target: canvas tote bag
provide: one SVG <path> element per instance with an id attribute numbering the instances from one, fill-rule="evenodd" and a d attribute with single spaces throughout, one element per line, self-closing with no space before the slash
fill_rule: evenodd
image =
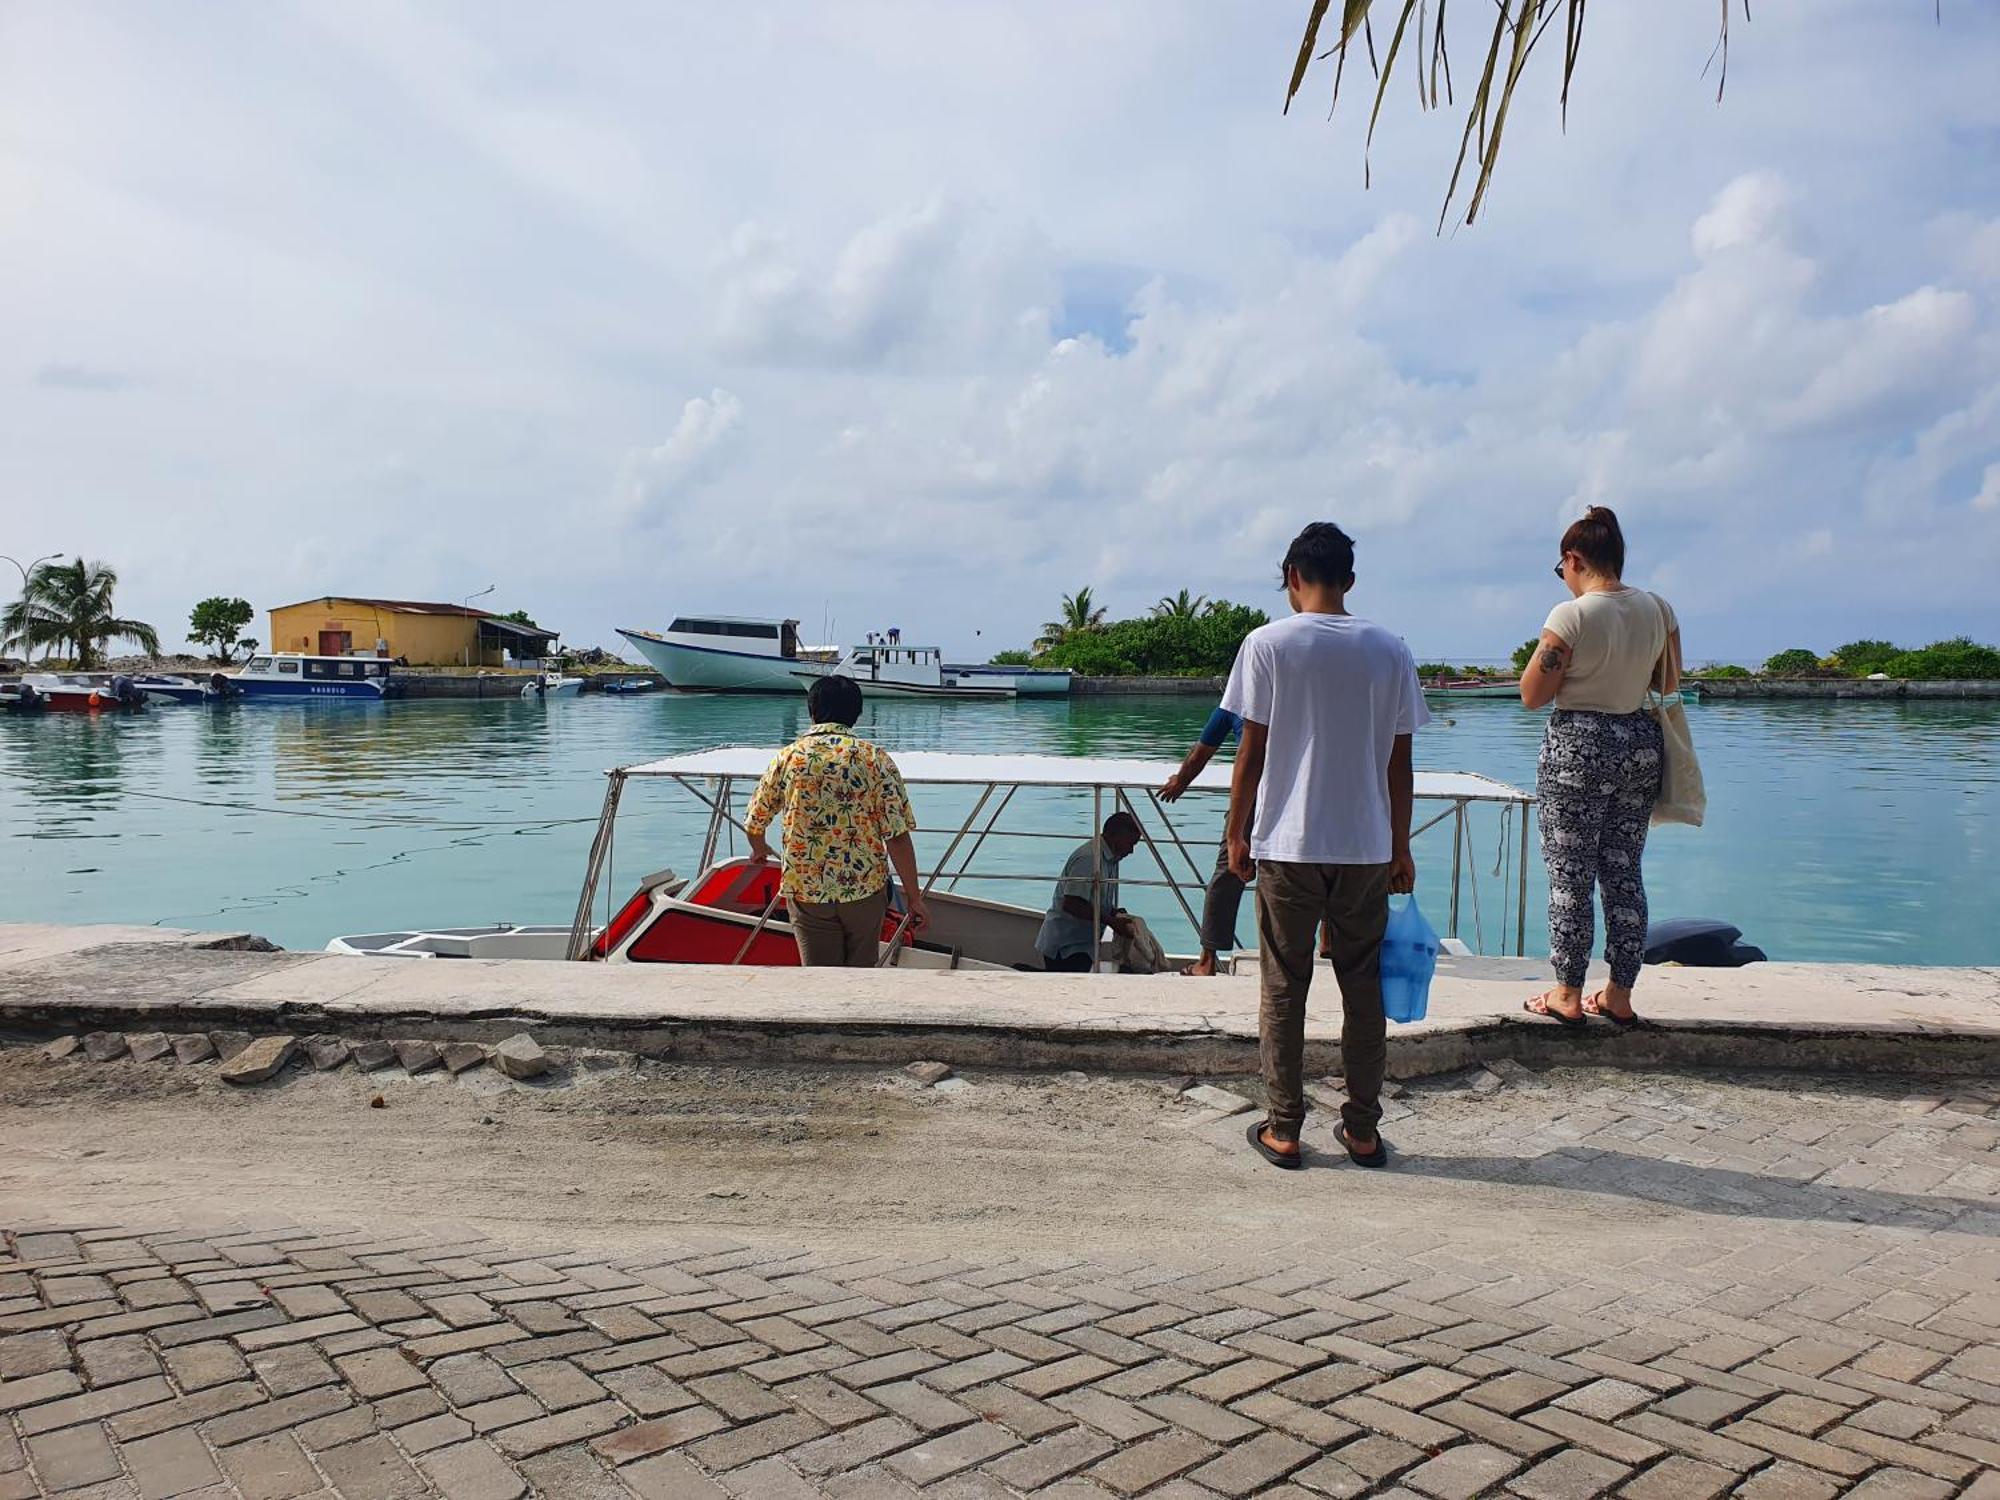
<path id="1" fill-rule="evenodd" d="M 1703 778 L 1684 710 L 1678 700 L 1668 703 L 1656 687 L 1651 687 L 1646 711 L 1656 719 L 1662 729 L 1664 752 L 1664 770 L 1661 794 L 1650 817 L 1653 825 L 1676 823 L 1699 827 L 1704 823 L 1706 802 Z M 1667 618 L 1665 606 L 1654 596 L 1665 626 Z M 1663 646 L 1663 662 L 1667 647 Z"/>

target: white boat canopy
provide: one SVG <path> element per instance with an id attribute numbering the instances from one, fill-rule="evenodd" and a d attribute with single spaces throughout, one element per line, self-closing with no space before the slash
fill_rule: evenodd
<path id="1" fill-rule="evenodd" d="M 977 787 L 980 793 L 967 817 L 954 825 L 914 830 L 920 834 L 949 835 L 949 843 L 922 874 L 924 890 L 982 879 L 1019 881 L 1020 875 L 980 873 L 972 865 L 989 838 L 1064 840 L 1088 835 L 999 827 L 1002 816 L 1022 789 L 1068 789 L 1093 793 L 1092 828 L 1112 810 L 1149 811 L 1141 821 L 1142 839 L 1163 877 L 1156 881 L 1125 877 L 1124 886 L 1157 886 L 1171 892 L 1192 927 L 1200 928 L 1196 908 L 1213 864 L 1214 839 L 1186 838 L 1157 793 L 1179 762 L 1129 758 L 891 750 L 907 785 Z M 569 957 L 585 958 L 590 948 L 592 905 L 611 852 L 614 825 L 623 788 L 634 780 L 669 779 L 709 809 L 708 825 L 698 868 L 710 869 L 722 839 L 742 830 L 735 797 L 762 777 L 780 747 L 724 745 L 609 770 L 606 797 L 572 928 Z M 1524 953 L 1529 792 L 1476 773 L 1418 771 L 1412 788 L 1417 802 L 1444 805 L 1415 823 L 1413 837 L 1449 821 L 1453 833 L 1448 931 L 1459 935 L 1462 875 L 1478 863 L 1471 856 L 1468 811 L 1477 803 L 1499 806 L 1501 860 L 1518 866 L 1502 875 L 1502 891 L 1512 897 L 1516 950 Z M 1227 794 L 1232 770 L 1228 763 L 1211 763 L 1188 790 Z M 1509 824 L 1519 817 L 1518 844 L 1509 838 Z M 1475 922 L 1479 907 L 1475 870 L 1472 888 Z M 1503 903 L 1500 926 L 1504 945 L 1508 911 Z"/>
<path id="2" fill-rule="evenodd" d="M 1158 788 L 1178 767 L 1178 762 L 1141 759 L 891 750 L 906 784 L 1091 788 L 1142 790 Z M 606 773 L 634 777 L 757 779 L 778 753 L 778 747 L 727 746 L 671 756 Z M 1418 799 L 1525 804 L 1533 800 L 1528 792 L 1473 772 L 1415 772 L 1415 794 Z M 1191 791 L 1228 792 L 1230 783 L 1230 765 L 1212 761 L 1190 786 Z"/>

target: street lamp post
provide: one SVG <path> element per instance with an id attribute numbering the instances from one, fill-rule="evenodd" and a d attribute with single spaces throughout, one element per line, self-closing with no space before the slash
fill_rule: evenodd
<path id="1" fill-rule="evenodd" d="M 495 591 L 498 585 L 488 585 L 483 589 L 467 595 L 462 601 L 461 608 L 469 611 L 471 600 L 488 595 Z M 469 669 L 471 645 L 465 648 L 466 656 L 463 664 Z M 477 628 L 475 624 L 475 640 Z"/>
<path id="2" fill-rule="evenodd" d="M 16 559 L 4 554 L 0 554 L 0 559 L 14 565 L 21 574 L 23 598 L 25 598 L 31 572 L 43 563 L 50 561 L 59 561 L 63 554 L 51 554 L 34 560 L 25 566 Z M 47 662 L 49 654 L 47 643 L 45 643 L 44 662 Z M 24 639 L 24 648 L 31 644 Z"/>

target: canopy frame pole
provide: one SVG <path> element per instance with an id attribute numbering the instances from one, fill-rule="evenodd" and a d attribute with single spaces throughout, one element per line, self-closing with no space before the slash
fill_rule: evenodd
<path id="1" fill-rule="evenodd" d="M 1528 885 L 1527 867 L 1529 843 L 1530 804 L 1524 800 L 1519 804 L 1520 814 L 1520 863 L 1518 871 L 1517 934 L 1517 955 L 1525 958 L 1526 897 Z"/>
<path id="2" fill-rule="evenodd" d="M 1101 960 L 1101 936 L 1104 929 L 1103 894 L 1104 879 L 1103 858 L 1104 851 L 1102 802 L 1104 787 L 1100 782 L 1092 785 L 1093 809 L 1091 832 L 1091 843 L 1093 858 L 1092 889 L 1092 929 L 1089 948 L 1090 964 L 1089 972 L 1096 974 Z"/>
<path id="3" fill-rule="evenodd" d="M 782 867 L 779 868 L 779 881 L 773 887 L 772 893 L 755 924 L 730 962 L 731 966 L 740 965 L 756 941 L 764 932 L 782 895 Z"/>
<path id="4" fill-rule="evenodd" d="M 960 863 L 959 869 L 945 886 L 945 890 L 955 890 L 961 879 L 970 869 L 972 863 L 989 835 L 995 831 L 999 820 L 1019 788 L 1019 784 L 1011 784 L 976 841 Z"/>
<path id="5" fill-rule="evenodd" d="M 598 825 L 587 861 L 585 876 L 570 934 L 565 957 L 571 961 L 588 961 L 591 943 L 590 926 L 591 911 L 604 860 L 608 851 L 611 828 L 615 819 L 626 775 L 623 770 L 615 769 L 608 773 L 608 785 Z"/>
<path id="6" fill-rule="evenodd" d="M 1201 922 L 1196 916 L 1179 883 L 1165 861 L 1163 853 L 1139 818 L 1122 788 L 1116 791 L 1120 809 L 1130 815 L 1139 826 L 1142 838 L 1197 936 L 1201 935 Z M 1163 812 L 1162 819 L 1171 827 Z"/>
<path id="7" fill-rule="evenodd" d="M 996 783 L 988 782 L 965 820 L 922 884 L 922 894 L 929 895 L 959 846 L 978 819 L 994 792 Z M 906 896 L 906 909 L 877 961 L 876 967 L 888 967 L 907 938 L 911 917 Z"/>
<path id="8" fill-rule="evenodd" d="M 1207 878 L 1202 875 L 1200 868 L 1168 817 L 1156 790 L 1149 788 L 1147 794 L 1151 805 L 1160 818 L 1162 824 L 1188 864 L 1193 878 L 1196 883 L 1206 886 Z"/>
<path id="9" fill-rule="evenodd" d="M 1460 871 L 1465 833 L 1465 805 L 1462 801 L 1454 804 L 1454 823 L 1452 857 L 1452 875 L 1448 922 L 1448 934 L 1455 939 L 1460 935 Z"/>

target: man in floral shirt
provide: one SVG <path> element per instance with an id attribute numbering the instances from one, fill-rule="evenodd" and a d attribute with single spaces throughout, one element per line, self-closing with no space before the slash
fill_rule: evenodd
<path id="1" fill-rule="evenodd" d="M 880 937 L 888 907 L 889 868 L 892 863 L 910 913 L 911 937 L 928 927 L 928 913 L 920 887 L 911 835 L 914 819 L 901 776 L 889 754 L 851 732 L 864 703 L 854 680 L 837 675 L 816 679 L 806 697 L 813 727 L 778 754 L 760 781 L 745 818 L 752 860 L 762 862 L 773 857 L 764 833 L 782 814 L 784 866 L 782 889 L 804 966 L 873 967 L 878 961 Z"/>

